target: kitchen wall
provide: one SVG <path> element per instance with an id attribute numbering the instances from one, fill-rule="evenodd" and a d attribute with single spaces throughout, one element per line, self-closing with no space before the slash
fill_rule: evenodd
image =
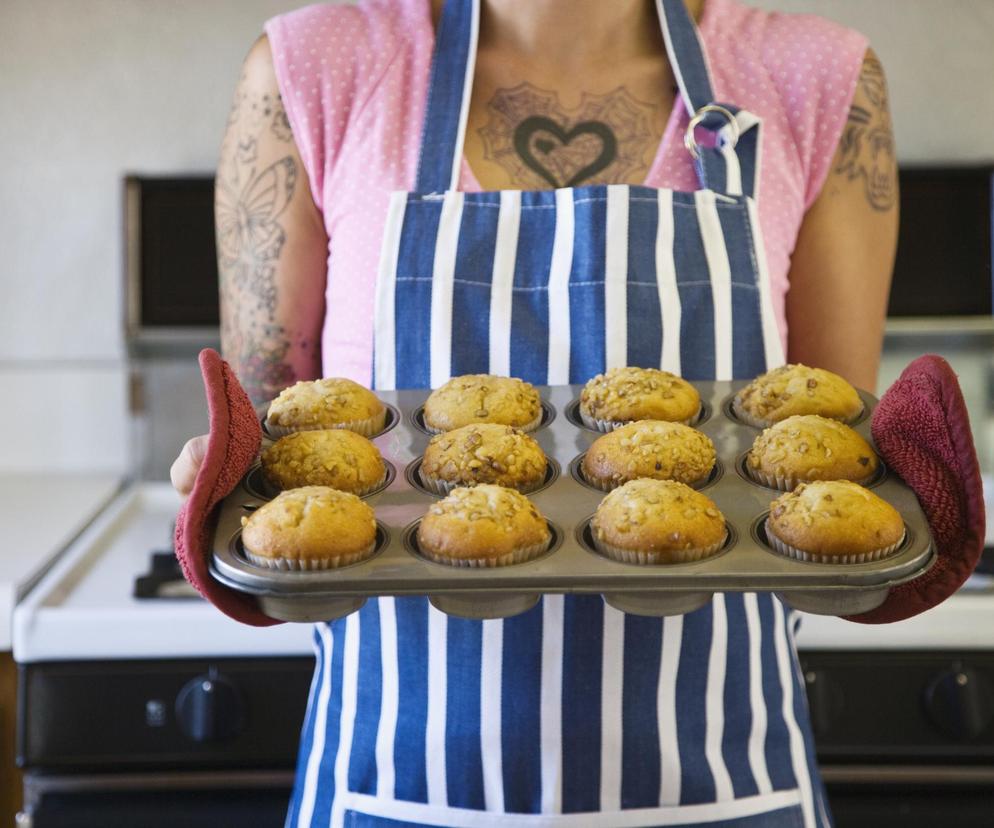
<path id="1" fill-rule="evenodd" d="M 267 17 L 300 4 L 294 0 L 4 0 L 0 6 L 0 156 L 5 164 L 0 182 L 0 385 L 3 389 L 0 428 L 8 437 L 0 451 L 0 471 L 128 469 L 127 375 L 121 330 L 122 274 L 121 179 L 126 172 L 169 173 L 211 170 L 240 59 Z M 761 0 L 760 5 L 791 11 L 816 11 L 865 31 L 888 70 L 901 161 L 991 161 L 994 157 L 990 137 L 994 132 L 994 1 L 980 0 Z M 192 383 L 187 407 L 193 429 L 202 422 L 202 400 Z M 903 357 L 888 361 L 881 384 L 887 384 Z"/>

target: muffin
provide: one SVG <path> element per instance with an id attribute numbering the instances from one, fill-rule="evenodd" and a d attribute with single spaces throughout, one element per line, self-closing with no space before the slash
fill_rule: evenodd
<path id="1" fill-rule="evenodd" d="M 456 376 L 431 393 L 424 406 L 423 413 L 425 425 L 429 431 L 436 433 L 448 431 L 473 423 L 493 423 L 517 427 L 524 431 L 533 431 L 541 424 L 542 413 L 539 393 L 534 386 L 520 379 L 482 374 Z"/>
<path id="2" fill-rule="evenodd" d="M 649 564 L 681 563 L 704 559 L 719 552 L 727 538 L 727 529 L 722 515 L 712 500 L 682 483 L 667 480 L 637 479 L 616 488 L 603 499 L 591 521 L 591 532 L 596 549 L 607 557 L 628 563 Z"/>
<path id="3" fill-rule="evenodd" d="M 373 510 L 355 495 L 322 486 L 309 486 L 285 491 L 242 520 L 242 544 L 247 558 L 254 564 L 271 569 L 290 570 L 323 570 L 352 564 L 372 556 L 376 547 L 376 526 Z"/>
<path id="4" fill-rule="evenodd" d="M 547 522 L 527 498 L 515 490 L 491 484 L 482 484 L 468 488 L 456 488 L 444 499 L 432 505 L 420 523 L 417 535 L 418 546 L 424 556 L 438 563 L 464 567 L 494 567 L 524 562 L 540 555 L 548 549 L 551 535 Z"/>
<path id="5" fill-rule="evenodd" d="M 905 530 L 901 516 L 892 506 L 870 491 L 850 481 L 817 481 L 799 485 L 773 502 L 766 524 L 766 534 L 771 546 L 783 555 L 801 560 L 821 563 L 856 564 L 880 559 L 897 550 L 904 538 Z"/>
<path id="6" fill-rule="evenodd" d="M 672 480 L 690 485 L 699 484 L 708 478 L 715 463 L 716 456 L 714 444 L 706 435 L 688 426 L 678 423 L 655 420 L 642 420 L 625 425 L 597 438 L 585 454 L 582 464 L 583 476 L 588 482 L 606 492 L 631 480 L 642 478 Z"/>
<path id="7" fill-rule="evenodd" d="M 816 415 L 794 415 L 764 430 L 756 439 L 746 458 L 746 470 L 753 479 L 765 485 L 787 491 L 791 490 L 799 483 L 820 480 L 848 480 L 864 485 L 873 478 L 879 467 L 878 457 L 867 441 L 853 429 L 839 421 Z"/>
<path id="8" fill-rule="evenodd" d="M 538 488 L 545 480 L 547 465 L 546 456 L 536 441 L 518 429 L 511 426 L 479 422 L 436 435 L 430 441 L 425 452 L 420 469 L 421 482 L 429 489 L 437 494 L 447 494 L 455 487 L 482 483 L 495 484 L 525 492 Z"/>
<path id="9" fill-rule="evenodd" d="M 863 404 L 856 390 L 844 378 L 826 370 L 792 363 L 774 369 L 758 377 L 736 394 L 733 400 L 733 410 L 740 419 L 753 426 L 765 427 L 795 415 L 815 414 L 849 423 L 855 421 L 863 411 Z"/>
<path id="10" fill-rule="evenodd" d="M 614 368 L 592 378 L 581 392 L 579 410 L 582 421 L 587 427 L 606 432 L 626 422 L 645 419 L 672 421 L 689 425 L 697 418 L 701 407 L 700 397 L 696 389 L 682 378 L 663 370 L 630 367 Z"/>
<path id="11" fill-rule="evenodd" d="M 301 381 L 285 389 L 270 403 L 266 420 L 266 427 L 270 434 L 277 437 L 298 431 L 328 429 L 345 429 L 354 431 L 365 436 L 373 436 L 382 430 L 386 419 L 386 407 L 371 391 L 350 380 L 342 378 L 329 378 L 312 381 Z"/>
<path id="12" fill-rule="evenodd" d="M 307 486 L 325 486 L 363 496 L 384 482 L 386 469 L 379 451 L 367 438 L 347 429 L 296 432 L 283 437 L 261 452 L 261 460 L 264 479 L 273 489 L 282 490 Z"/>

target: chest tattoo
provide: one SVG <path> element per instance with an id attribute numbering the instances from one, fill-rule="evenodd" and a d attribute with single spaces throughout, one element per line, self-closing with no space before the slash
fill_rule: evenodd
<path id="1" fill-rule="evenodd" d="M 525 188 L 563 187 L 597 183 L 620 183 L 649 166 L 658 144 L 659 134 L 654 125 L 660 107 L 635 99 L 623 86 L 603 95 L 584 94 L 576 109 L 567 109 L 560 102 L 557 92 L 536 88 L 527 82 L 512 88 L 499 89 L 487 105 L 488 121 L 479 131 L 483 143 L 485 159 L 500 165 L 516 183 Z"/>

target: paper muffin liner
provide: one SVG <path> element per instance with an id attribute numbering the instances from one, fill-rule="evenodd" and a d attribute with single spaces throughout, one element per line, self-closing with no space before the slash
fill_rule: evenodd
<path id="1" fill-rule="evenodd" d="M 418 544 L 423 556 L 437 563 L 456 567 L 469 568 L 490 568 L 523 563 L 538 557 L 548 549 L 552 538 L 544 542 L 517 549 L 503 555 L 468 559 L 451 557 L 426 550 Z"/>
<path id="2" fill-rule="evenodd" d="M 354 553 L 332 556 L 297 559 L 281 557 L 271 557 L 254 554 L 243 547 L 245 556 L 251 563 L 264 568 L 285 571 L 310 571 L 334 569 L 360 562 L 371 557 L 376 550 L 376 540 L 366 548 Z"/>
<path id="3" fill-rule="evenodd" d="M 467 482 L 449 481 L 425 473 L 422 466 L 417 469 L 418 478 L 425 488 L 434 494 L 444 497 L 451 493 L 455 488 L 475 485 L 478 481 Z M 541 488 L 545 481 L 547 475 L 543 475 L 537 483 L 527 486 L 508 486 L 523 494 L 527 494 Z"/>
<path id="4" fill-rule="evenodd" d="M 352 431 L 368 438 L 372 437 L 382 431 L 386 421 L 387 410 L 385 406 L 380 413 L 369 418 L 330 424 L 311 424 L 299 426 L 279 426 L 272 422 L 268 415 L 266 419 L 266 429 L 271 436 L 277 438 L 301 431 L 343 429 Z"/>
<path id="5" fill-rule="evenodd" d="M 544 410 L 540 407 L 540 411 L 538 416 L 533 420 L 523 426 L 519 426 L 510 424 L 505 424 L 518 429 L 525 433 L 533 432 L 541 426 L 544 416 Z M 441 434 L 456 429 L 441 429 L 431 426 L 422 412 L 422 420 L 426 431 L 431 434 Z M 475 420 L 464 425 L 471 425 L 491 422 L 486 420 L 475 421 Z"/>
<path id="6" fill-rule="evenodd" d="M 344 492 L 354 494 L 358 497 L 362 498 L 367 496 L 379 489 L 386 481 L 388 477 L 388 470 L 385 466 L 384 472 L 377 482 L 358 491 L 354 491 L 333 486 L 327 487 Z M 264 471 L 261 477 L 267 490 L 262 492 L 276 498 L 281 492 L 290 490 L 304 486 L 315 485 L 328 485 L 326 484 L 314 484 L 306 483 L 299 486 L 293 486 L 284 488 L 276 485 L 268 479 Z"/>
<path id="7" fill-rule="evenodd" d="M 639 420 L 621 420 L 623 421 L 601 419 L 595 418 L 586 413 L 581 406 L 577 406 L 581 420 L 586 427 L 604 433 L 610 432 L 615 429 Z M 676 422 L 683 425 L 692 426 L 700 417 L 702 410 L 700 406 L 697 411 L 691 418 L 678 421 L 667 421 L 670 422 Z"/>
<path id="8" fill-rule="evenodd" d="M 748 425 L 758 428 L 764 429 L 774 425 L 782 420 L 761 419 L 754 416 L 742 408 L 739 396 L 734 395 L 731 406 L 732 411 L 739 420 Z M 863 415 L 865 408 L 861 400 L 861 406 L 858 412 L 850 418 L 840 418 L 830 417 L 827 419 L 834 419 L 847 425 L 852 425 L 858 421 Z"/>
<path id="9" fill-rule="evenodd" d="M 586 471 L 581 463 L 579 466 L 580 473 L 585 481 L 593 487 L 605 492 L 609 492 L 619 487 L 632 480 L 641 479 L 637 477 L 630 477 L 618 480 L 602 480 L 591 477 Z M 695 480 L 687 482 L 673 478 L 642 476 L 647 479 L 668 480 L 672 480 L 683 483 L 692 488 L 696 488 L 703 485 L 710 477 L 714 469 L 713 465 L 712 468 L 703 476 Z"/>
<path id="10" fill-rule="evenodd" d="M 709 547 L 672 550 L 661 552 L 627 549 L 610 544 L 598 539 L 592 530 L 591 535 L 596 550 L 601 554 L 613 560 L 631 564 L 645 565 L 687 563 L 702 560 L 714 555 L 722 549 L 727 540 L 727 528 L 725 534 L 719 542 Z"/>
<path id="11" fill-rule="evenodd" d="M 787 492 L 791 491 L 802 483 L 817 482 L 793 476 L 768 475 L 757 469 L 752 469 L 747 460 L 743 464 L 747 475 L 754 481 L 769 488 Z M 865 487 L 876 478 L 876 472 L 867 476 L 849 481 Z M 850 478 L 824 478 L 827 479 L 848 479 Z"/>
<path id="12" fill-rule="evenodd" d="M 880 560 L 894 553 L 904 542 L 905 535 L 903 532 L 901 539 L 896 543 L 886 547 L 866 552 L 846 555 L 827 555 L 808 552 L 800 549 L 781 540 L 767 526 L 766 535 L 770 545 L 775 551 L 786 557 L 806 562 L 833 564 L 861 564 Z"/>

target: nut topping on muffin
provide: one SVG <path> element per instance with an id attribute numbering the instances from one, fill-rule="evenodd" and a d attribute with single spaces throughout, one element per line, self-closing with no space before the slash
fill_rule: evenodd
<path id="1" fill-rule="evenodd" d="M 856 390 L 843 378 L 829 371 L 800 364 L 789 364 L 774 369 L 760 376 L 737 393 L 733 401 L 733 410 L 743 421 L 756 426 L 767 426 L 793 415 L 814 414 L 851 423 L 862 413 L 863 404 Z"/>
<path id="2" fill-rule="evenodd" d="M 700 396 L 694 387 L 676 375 L 656 369 L 622 367 L 612 369 L 591 379 L 585 386 L 580 395 L 580 413 L 586 426 L 607 432 L 620 424 L 636 420 L 649 419 L 672 421 L 689 424 L 700 412 Z"/>
<path id="3" fill-rule="evenodd" d="M 424 406 L 424 421 L 428 429 L 437 432 L 449 431 L 472 423 L 486 422 L 514 426 L 526 431 L 532 431 L 540 425 L 542 416 L 540 396 L 534 386 L 520 379 L 483 374 L 456 376 L 431 393 Z"/>
<path id="4" fill-rule="evenodd" d="M 620 427 L 598 438 L 586 452 L 583 462 L 583 476 L 593 485 L 606 491 L 636 478 L 668 479 L 692 485 L 705 480 L 714 466 L 716 457 L 714 445 L 706 435 L 688 426 L 678 423 L 655 420 L 640 420 Z"/>
<path id="5" fill-rule="evenodd" d="M 800 482 L 843 479 L 865 484 L 873 477 L 880 465 L 877 456 L 867 441 L 853 429 L 838 421 L 816 415 L 794 415 L 764 430 L 756 439 L 747 456 L 747 470 L 752 478 L 766 485 L 789 491 Z"/>

